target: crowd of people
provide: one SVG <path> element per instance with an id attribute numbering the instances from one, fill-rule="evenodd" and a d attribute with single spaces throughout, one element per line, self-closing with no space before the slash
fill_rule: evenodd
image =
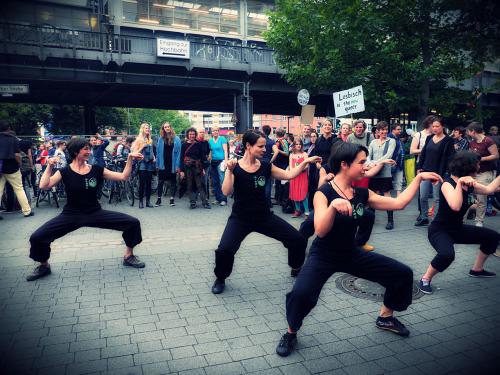
<path id="1" fill-rule="evenodd" d="M 375 323 L 376 327 L 403 336 L 410 335 L 409 329 L 394 316 L 394 312 L 406 310 L 412 302 L 413 272 L 407 265 L 378 253 L 368 244 L 377 210 L 387 212 L 387 231 L 395 228 L 394 211 L 402 210 L 418 195 L 419 211 L 415 226 L 428 225 L 428 241 L 437 253 L 418 282 L 420 291 L 432 294 L 431 280 L 453 263 L 455 244 L 478 244 L 479 251 L 468 275 L 472 277 L 494 277 L 495 273 L 483 268 L 489 255 L 498 256 L 499 232 L 482 226 L 488 207 L 488 197 L 500 191 L 498 135 L 486 136 L 482 124 L 474 122 L 463 128 L 455 128 L 448 136 L 443 118 L 431 114 L 423 121 L 423 129 L 409 137 L 400 124 L 390 125 L 380 120 L 370 133 L 364 120 L 342 124 L 338 135 L 334 134 L 333 123 L 328 119 L 321 125 L 321 134 L 305 124 L 302 134 L 293 135 L 277 128 L 274 140 L 269 125 L 260 130 L 248 130 L 240 139 L 227 141 L 214 126 L 210 137 L 206 137 L 204 129 L 188 128 L 183 142 L 168 122 L 162 125 L 160 136 L 155 145 L 149 124 L 143 123 L 136 138 L 128 137 L 116 146 L 116 154 L 124 163 L 122 172 L 107 169 L 104 153 L 109 141 L 98 134 L 90 139 L 75 137 L 67 143 L 60 141 L 54 148 L 41 145 L 29 164 L 39 162 L 43 171 L 38 188 L 46 190 L 62 182 L 66 188 L 67 202 L 61 214 L 41 226 L 30 237 L 30 257 L 39 264 L 26 279 L 32 281 L 50 274 L 50 246 L 53 241 L 83 226 L 121 230 L 125 244 L 124 265 L 136 268 L 146 267 L 132 251 L 142 240 L 140 221 L 132 216 L 102 209 L 99 197 L 103 179 L 122 181 L 129 179 L 135 163 L 139 178 L 139 209 L 161 206 L 164 183 L 170 191 L 169 205 L 173 206 L 179 181 L 185 181 L 190 209 L 196 209 L 198 197 L 204 209 L 210 209 L 212 205 L 227 206 L 228 196 L 233 198 L 232 208 L 215 254 L 214 282 L 211 289 L 214 294 L 224 293 L 227 278 L 232 274 L 236 254 L 246 236 L 254 231 L 281 241 L 287 250 L 291 276 L 296 277 L 293 288 L 286 296 L 286 318 L 289 326 L 276 348 L 277 355 L 286 356 L 293 352 L 302 322 L 315 306 L 324 285 L 335 272 L 344 272 L 381 284 L 385 289 L 384 300 Z M 5 124 L 0 124 L 1 197 L 6 180 L 14 189 L 25 217 L 33 215 L 22 186 L 22 151 L 20 143 Z M 299 231 L 272 212 L 272 207 L 279 204 L 285 212 L 290 206 L 293 219 L 305 216 Z M 404 159 L 412 155 L 417 158 L 415 176 L 405 173 Z M 159 186 L 156 204 L 151 203 L 151 179 L 158 172 Z M 465 223 L 475 205 L 475 226 Z M 307 239 L 314 234 L 315 238 L 306 257 Z M 209 203 L 210 194 L 214 195 L 214 202 Z"/>

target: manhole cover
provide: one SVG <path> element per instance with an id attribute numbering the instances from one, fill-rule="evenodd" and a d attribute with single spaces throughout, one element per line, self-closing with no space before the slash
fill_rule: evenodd
<path id="1" fill-rule="evenodd" d="M 377 301 L 383 301 L 384 297 L 385 288 L 379 284 L 347 274 L 344 274 L 336 279 L 337 288 L 346 293 L 355 297 Z M 418 289 L 418 285 L 415 281 L 413 284 L 413 300 L 422 297 L 423 293 Z"/>

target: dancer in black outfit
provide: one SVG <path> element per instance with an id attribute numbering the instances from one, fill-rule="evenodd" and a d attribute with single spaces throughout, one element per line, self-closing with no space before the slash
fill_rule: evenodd
<path id="1" fill-rule="evenodd" d="M 363 251 L 355 246 L 355 234 L 366 205 L 378 210 L 401 210 L 409 203 L 418 190 L 419 183 L 423 180 L 442 181 L 436 173 L 423 173 L 417 176 L 402 194 L 396 198 L 380 196 L 365 188 L 351 186 L 353 181 L 361 179 L 364 175 L 364 165 L 367 159 L 367 149 L 360 145 L 338 142 L 333 148 L 329 162 L 335 177 L 327 184 L 321 185 L 314 197 L 315 218 L 314 223 L 317 236 L 312 245 L 307 260 L 301 270 L 292 290 L 286 297 L 286 314 L 289 327 L 277 346 L 276 353 L 281 356 L 288 356 L 293 350 L 297 342 L 296 333 L 301 327 L 303 320 L 316 304 L 324 284 L 336 272 L 345 272 L 383 285 L 386 289 L 383 304 L 376 322 L 378 328 L 391 331 L 403 336 L 409 336 L 409 330 L 393 316 L 393 311 L 403 311 L 411 304 L 413 276 L 412 270 L 407 266 L 395 260 L 377 253 Z"/>
<path id="2" fill-rule="evenodd" d="M 428 229 L 428 235 L 429 241 L 437 253 L 419 283 L 420 290 L 427 294 L 432 294 L 431 281 L 436 274 L 447 269 L 455 258 L 454 244 L 479 244 L 479 251 L 473 266 L 469 273 L 470 277 L 495 277 L 495 273 L 484 270 L 484 264 L 489 255 L 495 252 L 499 242 L 499 233 L 495 230 L 463 224 L 464 216 L 474 201 L 473 193 L 489 195 L 499 188 L 500 182 L 500 176 L 487 186 L 477 183 L 473 178 L 479 169 L 480 156 L 475 153 L 467 151 L 461 151 L 455 155 L 448 166 L 451 176 L 446 178 L 440 189 L 439 209 L 435 218 Z"/>
<path id="3" fill-rule="evenodd" d="M 50 274 L 51 270 L 48 261 L 50 254 L 50 245 L 54 240 L 82 227 L 93 227 L 123 231 L 123 236 L 126 246 L 123 265 L 142 269 L 146 265 L 133 254 L 133 248 L 142 241 L 140 224 L 139 220 L 131 216 L 117 212 L 102 210 L 97 198 L 97 191 L 102 182 L 103 178 L 116 181 L 123 181 L 128 179 L 132 169 L 132 159 L 142 160 L 142 153 L 129 153 L 124 171 L 120 173 L 111 171 L 100 166 L 87 164 L 91 151 L 90 144 L 85 138 L 75 138 L 70 140 L 67 146 L 72 162 L 62 169 L 57 171 L 52 175 L 52 168 L 57 162 L 57 158 L 48 159 L 47 167 L 40 181 L 40 189 L 49 190 L 62 180 L 65 186 L 67 198 L 67 202 L 61 214 L 45 223 L 30 236 L 30 258 L 40 263 L 27 278 L 29 282 Z"/>
<path id="4" fill-rule="evenodd" d="M 297 167 L 289 171 L 283 170 L 267 162 L 260 161 L 265 152 L 266 139 L 262 133 L 250 130 L 244 134 L 242 142 L 246 152 L 241 160 L 230 159 L 228 163 L 222 188 L 223 195 L 229 196 L 234 191 L 234 204 L 219 245 L 215 253 L 215 273 L 216 279 L 211 290 L 215 294 L 223 293 L 225 286 L 225 279 L 231 274 L 235 255 L 245 237 L 252 232 L 258 232 L 282 242 L 288 250 L 288 263 L 292 270 L 292 276 L 296 276 L 304 261 L 307 242 L 291 225 L 272 213 L 265 192 L 266 181 L 272 177 L 281 180 L 288 180 L 292 179 L 301 173 L 309 163 L 319 162 L 321 160 L 318 156 L 308 158 Z"/>

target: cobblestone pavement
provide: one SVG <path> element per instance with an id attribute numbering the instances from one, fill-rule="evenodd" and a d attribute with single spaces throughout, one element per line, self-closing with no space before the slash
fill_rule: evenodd
<path id="1" fill-rule="evenodd" d="M 142 271 L 121 266 L 122 242 L 119 232 L 87 228 L 79 230 L 55 242 L 52 254 L 52 276 L 28 284 L 24 278 L 34 264 L 28 257 L 28 237 L 37 227 L 58 213 L 57 209 L 45 206 L 36 210 L 36 217 L 25 219 L 18 214 L 3 214 L 4 220 L 0 222 L 0 325 L 1 373 L 56 374 L 202 374 L 206 375 L 241 374 L 362 374 L 395 373 L 400 374 L 493 373 L 500 360 L 500 278 L 476 279 L 466 276 L 477 250 L 473 246 L 458 245 L 456 260 L 447 272 L 435 278 L 436 293 L 416 300 L 407 311 L 398 315 L 411 331 L 409 339 L 376 330 L 374 323 L 380 303 L 353 297 L 336 288 L 335 280 L 340 274 L 334 275 L 323 290 L 318 305 L 306 319 L 299 335 L 298 350 L 286 359 L 275 355 L 275 347 L 286 327 L 284 300 L 293 283 L 286 261 L 286 251 L 280 243 L 257 234 L 249 235 L 236 257 L 234 272 L 227 281 L 227 290 L 217 297 L 209 292 L 213 279 L 213 254 L 230 211 L 229 207 L 189 210 L 187 200 L 180 200 L 176 206 L 140 210 L 123 205 L 106 207 L 136 215 L 142 223 L 144 241 L 135 251 L 147 263 Z M 426 229 L 412 227 L 417 210 L 411 205 L 406 211 L 395 213 L 396 227 L 390 234 L 384 229 L 386 214 L 379 212 L 371 242 L 378 252 L 394 257 L 411 266 L 417 280 L 435 253 L 427 242 Z M 487 263 L 487 269 L 500 273 L 500 259 L 492 257 Z M 500 229 L 499 217 L 487 219 L 487 226 Z M 298 228 L 300 221 L 281 215 Z"/>

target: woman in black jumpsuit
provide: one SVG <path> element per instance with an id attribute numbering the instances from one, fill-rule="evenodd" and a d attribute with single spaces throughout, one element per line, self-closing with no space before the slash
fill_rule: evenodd
<path id="1" fill-rule="evenodd" d="M 479 167 L 479 154 L 467 151 L 456 153 L 448 166 L 451 176 L 445 179 L 440 190 L 439 210 L 428 229 L 428 237 L 429 241 L 437 253 L 419 283 L 419 288 L 423 293 L 432 294 L 431 281 L 436 274 L 447 269 L 455 258 L 454 244 L 479 244 L 479 250 L 474 264 L 468 275 L 472 277 L 495 277 L 495 273 L 484 270 L 484 264 L 489 255 L 495 252 L 499 242 L 499 235 L 497 231 L 491 229 L 463 224 L 464 216 L 469 208 L 474 203 L 473 193 L 489 195 L 495 192 L 500 183 L 500 176 L 487 186 L 477 183 L 473 178 Z"/>
<path id="2" fill-rule="evenodd" d="M 40 181 L 40 188 L 46 190 L 50 189 L 61 181 L 64 183 L 67 196 L 67 202 L 61 214 L 50 220 L 34 232 L 30 238 L 30 258 L 40 263 L 27 278 L 29 282 L 50 274 L 51 270 L 48 261 L 50 254 L 50 245 L 54 240 L 82 227 L 92 227 L 117 230 L 122 231 L 126 247 L 123 264 L 135 268 L 142 268 L 146 265 L 133 254 L 133 248 L 142 241 L 140 223 L 138 219 L 126 214 L 102 209 L 96 196 L 104 178 L 116 181 L 123 181 L 129 178 L 132 168 L 132 159 L 142 160 L 142 153 L 128 153 L 127 163 L 122 173 L 114 172 L 100 166 L 86 164 L 91 152 L 90 143 L 84 138 L 75 138 L 70 140 L 67 146 L 72 162 L 52 175 L 52 168 L 57 162 L 57 157 L 49 159 L 46 169 Z"/>
<path id="3" fill-rule="evenodd" d="M 361 179 L 364 175 L 365 163 L 367 159 L 367 149 L 361 145 L 339 142 L 333 146 L 329 163 L 335 177 L 327 184 L 323 184 L 314 196 L 314 208 L 315 212 L 314 225 L 317 236 L 312 245 L 307 259 L 299 274 L 292 290 L 286 297 L 286 315 L 288 323 L 288 331 L 283 336 L 276 349 L 278 355 L 287 356 L 292 352 L 297 342 L 296 333 L 300 328 L 304 319 L 316 304 L 323 286 L 335 272 L 345 272 L 383 285 L 386 289 L 383 304 L 375 325 L 381 329 L 388 330 L 403 336 L 408 336 L 409 332 L 403 324 L 393 317 L 393 311 L 403 311 L 411 304 L 412 296 L 413 273 L 409 267 L 391 258 L 372 252 L 366 252 L 356 247 L 355 234 L 366 205 L 378 210 L 402 210 L 412 199 L 416 193 L 420 182 L 424 180 L 442 181 L 436 173 L 420 173 L 399 197 L 395 198 L 380 196 L 366 188 L 352 187 L 352 182 Z"/>
<path id="4" fill-rule="evenodd" d="M 225 279 L 231 274 L 235 255 L 245 237 L 252 232 L 258 232 L 282 242 L 288 250 L 288 263 L 292 270 L 292 276 L 296 276 L 304 261 L 307 242 L 290 224 L 272 213 L 265 195 L 266 181 L 272 177 L 281 180 L 289 180 L 299 175 L 309 163 L 319 162 L 321 159 L 317 156 L 306 158 L 298 167 L 288 171 L 283 170 L 267 162 L 259 160 L 265 153 L 266 139 L 262 133 L 250 130 L 244 134 L 242 142 L 246 150 L 241 160 L 229 159 L 221 191 L 228 197 L 234 191 L 234 204 L 218 247 L 215 253 L 215 272 L 216 279 L 211 290 L 215 294 L 223 293 L 225 286 Z"/>

